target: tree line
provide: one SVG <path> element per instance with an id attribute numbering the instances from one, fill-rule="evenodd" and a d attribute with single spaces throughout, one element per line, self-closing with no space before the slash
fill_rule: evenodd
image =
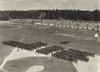
<path id="1" fill-rule="evenodd" d="M 9 20 L 9 18 L 20 19 L 18 18 L 22 18 L 31 19 L 29 18 L 34 19 L 65 19 L 76 20 L 80 20 L 95 21 L 100 21 L 100 11 L 97 9 L 93 11 L 90 11 L 86 10 L 88 11 L 78 10 L 71 10 L 67 9 L 63 10 L 54 9 L 52 10 L 35 10 L 21 11 L 14 10 L 12 11 L 0 11 L 0 20 Z"/>

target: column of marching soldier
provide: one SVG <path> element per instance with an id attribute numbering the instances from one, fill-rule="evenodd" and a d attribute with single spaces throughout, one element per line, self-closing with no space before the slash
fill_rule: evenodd
<path id="1" fill-rule="evenodd" d="M 42 46 L 46 46 L 48 44 L 40 42 L 33 43 L 27 44 L 29 43 L 25 43 L 14 41 L 3 41 L 3 44 L 8 45 L 15 47 L 16 47 L 28 50 L 33 50 L 37 48 Z"/>
<path id="2" fill-rule="evenodd" d="M 14 41 L 3 41 L 2 43 L 5 45 L 9 45 L 14 47 L 18 47 L 19 48 L 28 50 L 33 51 L 31 50 L 36 50 L 37 53 L 41 53 L 46 55 L 50 54 L 54 57 L 60 59 L 67 60 L 71 61 L 76 62 L 79 60 L 80 60 L 88 62 L 89 60 L 90 59 L 86 56 L 90 56 L 94 57 L 94 53 L 93 53 L 82 51 L 77 50 L 69 48 L 70 49 L 67 49 L 63 47 L 54 45 L 52 46 L 47 46 L 47 43 L 39 42 L 33 43 L 27 44 L 29 43 L 25 43 Z M 44 46 L 44 48 L 39 48 L 43 46 Z"/>

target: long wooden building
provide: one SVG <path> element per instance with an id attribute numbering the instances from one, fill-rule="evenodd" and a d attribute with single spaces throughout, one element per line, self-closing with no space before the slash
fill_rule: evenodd
<path id="1" fill-rule="evenodd" d="M 41 22 L 41 19 L 9 19 L 10 23 L 32 23 L 37 22 Z"/>

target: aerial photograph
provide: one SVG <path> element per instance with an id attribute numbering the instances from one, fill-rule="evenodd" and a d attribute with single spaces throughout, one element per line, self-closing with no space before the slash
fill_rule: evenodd
<path id="1" fill-rule="evenodd" d="M 100 72 L 100 0 L 0 0 L 0 72 Z"/>

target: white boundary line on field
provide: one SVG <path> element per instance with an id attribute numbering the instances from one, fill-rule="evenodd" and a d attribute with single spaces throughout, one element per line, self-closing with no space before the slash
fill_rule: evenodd
<path id="1" fill-rule="evenodd" d="M 25 35 L 23 35 L 23 38 L 19 41 L 22 42 L 25 37 Z"/>
<path id="2" fill-rule="evenodd" d="M 5 29 L 0 29 L 3 30 L 14 30 L 22 28 L 22 26 L 18 26 L 17 28 Z"/>
<path id="3" fill-rule="evenodd" d="M 3 62 L 0 67 L 0 69 L 7 72 L 10 72 L 4 69 L 3 68 L 3 67 L 9 59 L 8 56 L 10 55 L 8 55 Z M 25 34 L 20 41 L 21 43 L 25 37 Z M 14 50 L 9 54 L 11 55 L 12 54 Z"/>

